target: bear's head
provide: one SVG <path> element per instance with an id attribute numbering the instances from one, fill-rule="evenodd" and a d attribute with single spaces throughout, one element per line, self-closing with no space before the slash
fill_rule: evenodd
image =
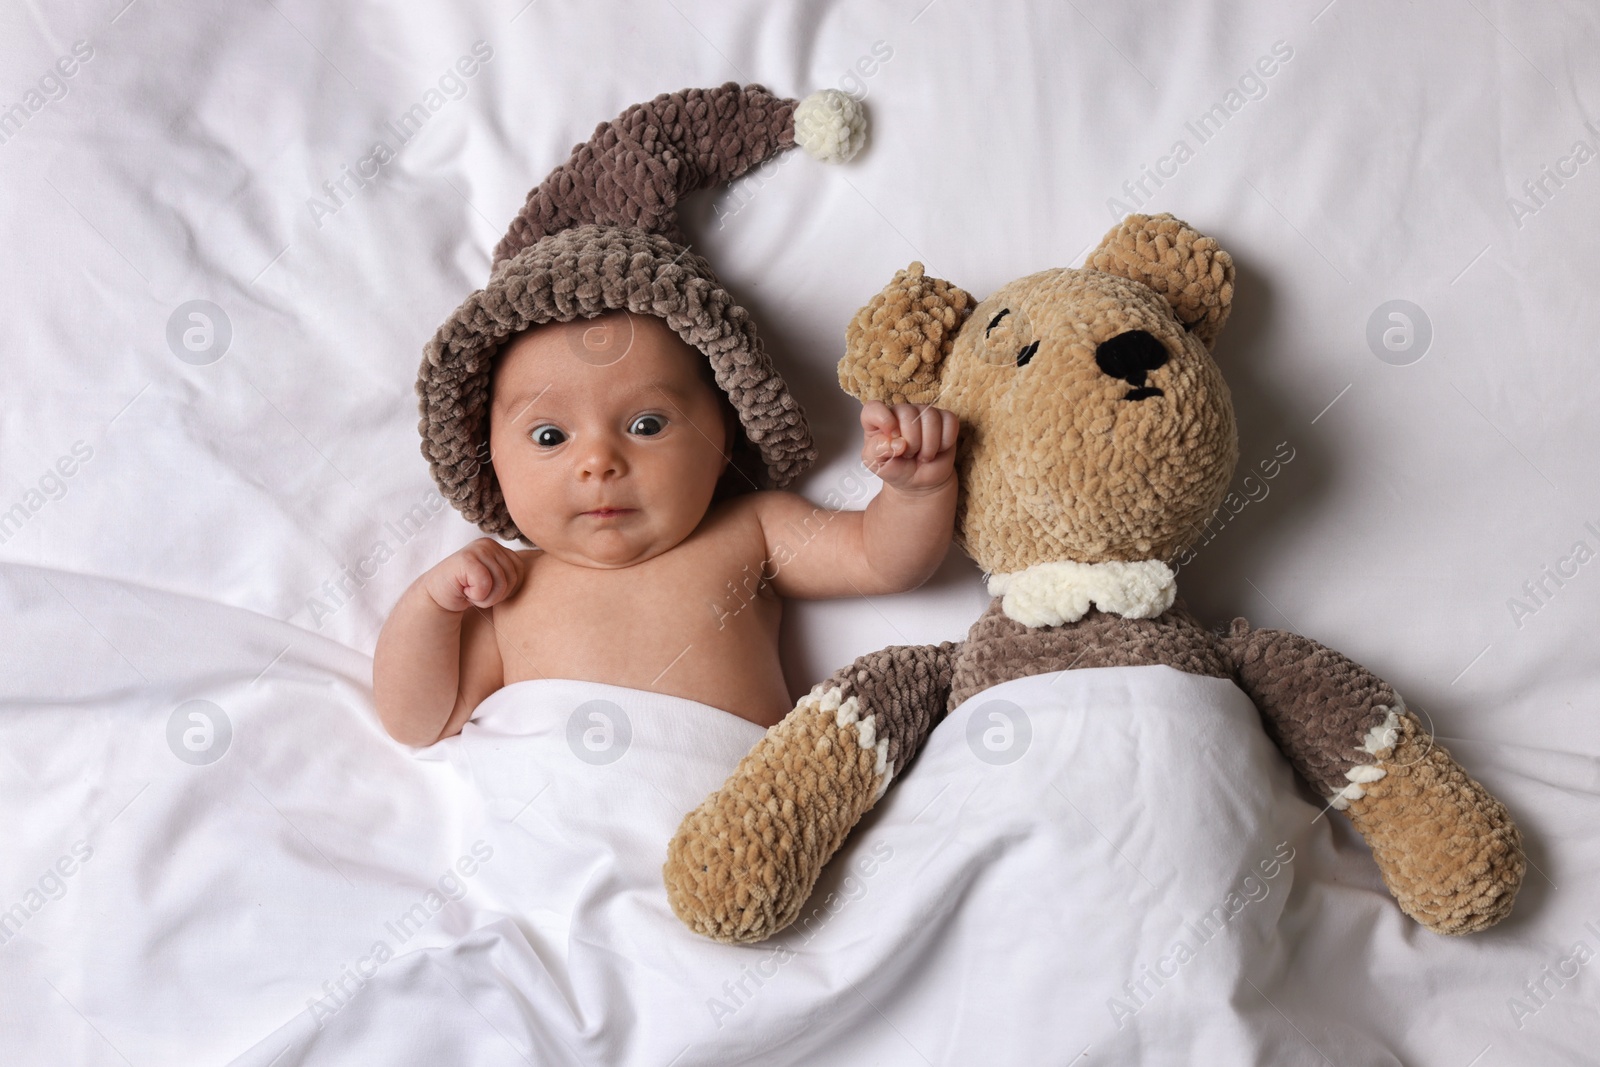
<path id="1" fill-rule="evenodd" d="M 950 283 L 926 276 L 920 262 L 903 271 L 851 321 L 838 379 L 856 399 L 933 404 L 959 416 L 957 544 L 989 574 L 1013 573 L 1038 563 L 1170 560 L 1193 542 L 1226 493 L 1239 452 L 1230 394 L 1210 351 L 1232 305 L 1234 269 L 1228 253 L 1172 215 L 1132 215 L 1111 230 L 1079 269 L 1051 269 L 1016 279 L 980 302 Z"/>

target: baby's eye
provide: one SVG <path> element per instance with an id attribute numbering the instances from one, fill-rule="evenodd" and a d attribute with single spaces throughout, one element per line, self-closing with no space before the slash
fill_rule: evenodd
<path id="1" fill-rule="evenodd" d="M 630 432 L 636 432 L 644 436 L 652 436 L 660 433 L 665 424 L 665 420 L 661 417 L 656 415 L 642 415 L 635 419 L 630 427 Z"/>
<path id="2" fill-rule="evenodd" d="M 534 442 L 542 447 L 553 447 L 559 444 L 565 439 L 565 435 L 557 428 L 547 425 L 542 425 L 531 431 L 529 436 Z"/>

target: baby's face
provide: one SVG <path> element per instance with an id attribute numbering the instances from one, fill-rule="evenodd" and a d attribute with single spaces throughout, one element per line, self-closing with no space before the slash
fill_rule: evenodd
<path id="1" fill-rule="evenodd" d="M 512 519 L 534 544 L 551 555 L 574 564 L 609 569 L 632 566 L 672 548 L 692 533 L 705 515 L 723 467 L 728 431 L 716 388 L 701 376 L 705 357 L 655 316 L 613 312 L 600 317 L 538 326 L 517 337 L 498 358 L 491 383 L 490 430 L 491 461 Z"/>

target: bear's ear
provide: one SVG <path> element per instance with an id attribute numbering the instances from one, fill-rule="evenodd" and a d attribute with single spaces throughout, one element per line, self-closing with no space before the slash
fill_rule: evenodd
<path id="1" fill-rule="evenodd" d="M 1233 259 L 1214 242 L 1170 214 L 1150 216 L 1134 213 L 1112 228 L 1085 262 L 1088 267 L 1148 285 L 1169 303 L 1180 322 L 1211 349 L 1230 311 L 1235 277 Z"/>
<path id="2" fill-rule="evenodd" d="M 907 403 L 925 404 L 934 402 L 940 391 L 941 364 L 953 345 L 955 335 L 977 302 L 968 292 L 940 279 L 926 276 L 921 262 L 913 262 L 908 268 L 897 272 L 893 280 L 853 317 L 846 330 L 846 351 L 837 368 L 841 388 L 862 402 L 875 399 L 888 404 Z"/>

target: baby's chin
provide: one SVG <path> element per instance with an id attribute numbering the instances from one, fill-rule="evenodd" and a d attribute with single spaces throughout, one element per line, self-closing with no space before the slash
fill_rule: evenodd
<path id="1" fill-rule="evenodd" d="M 543 542 L 536 536 L 530 537 L 547 555 L 573 566 L 607 570 L 622 569 L 638 565 L 665 553 L 682 542 L 683 538 L 670 538 L 634 536 L 618 531 L 601 531 L 583 538 L 555 537 Z"/>

